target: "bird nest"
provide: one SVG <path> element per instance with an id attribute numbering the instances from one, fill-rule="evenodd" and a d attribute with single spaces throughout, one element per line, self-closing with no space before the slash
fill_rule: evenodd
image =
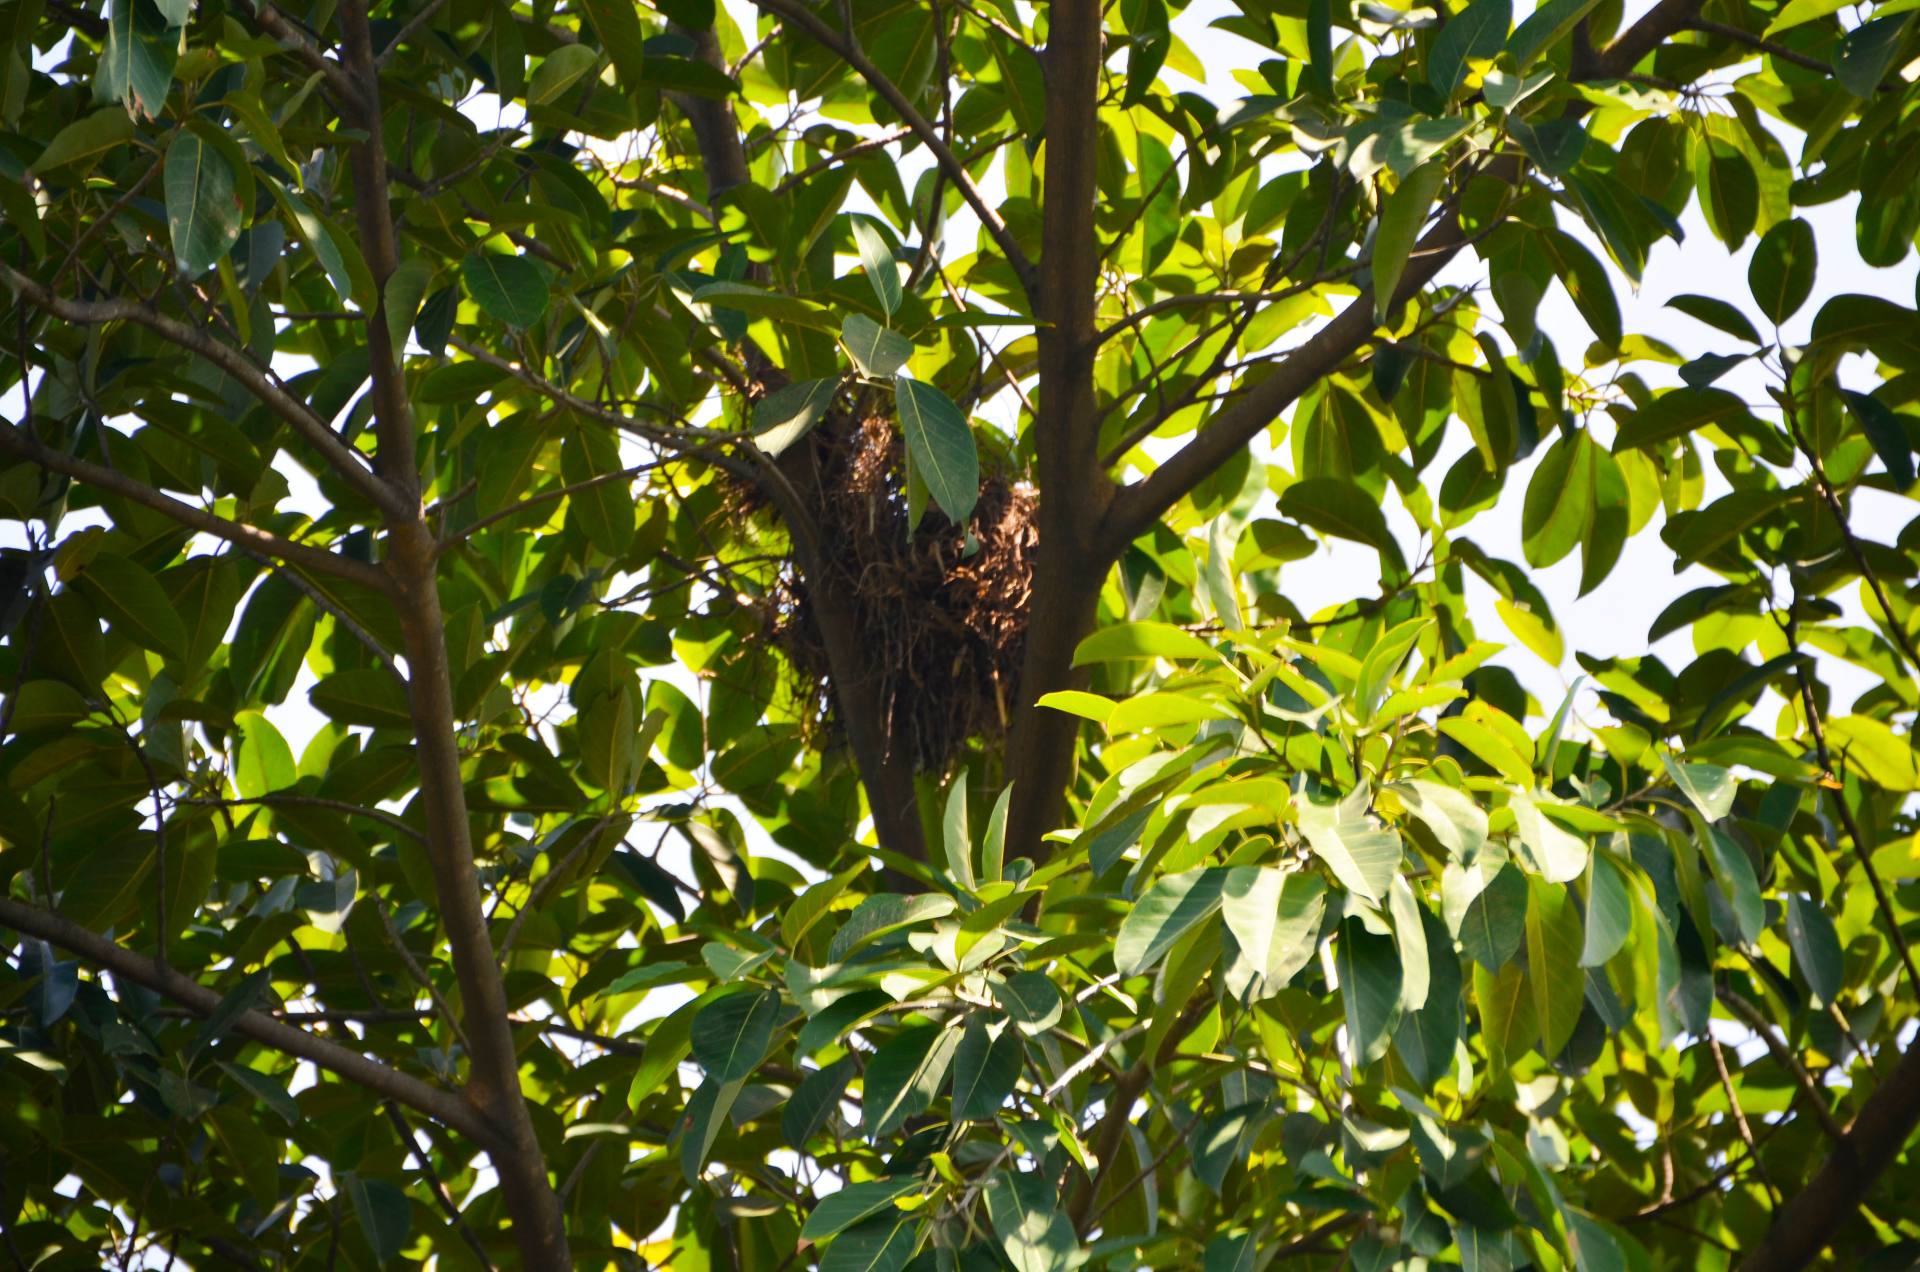
<path id="1" fill-rule="evenodd" d="M 1037 538 L 1034 489 L 989 465 L 968 528 L 955 524 L 931 503 L 911 533 L 902 438 L 884 399 L 860 394 L 848 405 L 843 399 L 807 440 L 818 477 L 816 508 L 823 578 L 808 578 L 790 561 L 775 592 L 769 625 L 771 639 L 793 665 L 816 727 L 839 734 L 829 656 L 814 615 L 814 591 L 825 585 L 851 610 L 861 640 L 858 656 L 876 684 L 891 754 L 907 753 L 919 771 L 945 772 L 971 738 L 992 742 L 1003 736 L 1025 646 Z M 969 553 L 967 529 L 978 546 Z"/>

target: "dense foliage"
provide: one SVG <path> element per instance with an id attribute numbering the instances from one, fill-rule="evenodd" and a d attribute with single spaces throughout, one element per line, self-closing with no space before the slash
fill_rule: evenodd
<path id="1" fill-rule="evenodd" d="M 8 0 L 0 5 L 0 515 L 8 586 L 0 630 L 0 1260 L 19 1266 L 986 1268 L 1666 1268 L 1907 1267 L 1920 1251 L 1920 973 L 1917 536 L 1885 516 L 1913 487 L 1920 425 L 1920 315 L 1900 296 L 1835 293 L 1808 209 L 1851 206 L 1861 261 L 1908 267 L 1920 219 L 1914 6 L 1811 0 L 1550 0 L 1539 7 L 1237 0 L 1202 21 L 1173 2 L 613 0 Z M 1599 657 L 1556 621 L 1538 573 L 1577 558 L 1583 595 L 1612 576 L 1629 543 L 1691 577 L 1648 634 L 1684 656 Z M 1303 614 L 1287 583 L 1320 535 L 1362 545 L 1380 564 L 1340 605 Z M 1644 283 L 1697 323 L 1685 349 L 1626 328 L 1618 294 Z M 1520 542 L 1473 536 L 1500 501 L 1523 502 Z M 1544 703 L 1513 672 L 1527 661 L 1579 677 Z M 1696 225 L 1685 284 L 1643 276 Z M 1564 291 L 1586 330 L 1543 320 Z"/>

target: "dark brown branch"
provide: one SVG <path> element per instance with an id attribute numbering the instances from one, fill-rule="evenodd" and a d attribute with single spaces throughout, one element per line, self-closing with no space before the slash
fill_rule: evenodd
<path id="1" fill-rule="evenodd" d="M 359 105 L 359 87 L 340 63 L 325 54 L 307 31 L 272 3 L 255 3 L 249 24 L 277 40 L 295 57 L 322 75 L 328 87 L 344 106 L 351 108 Z"/>
<path id="2" fill-rule="evenodd" d="M 1798 1058 L 1788 1049 L 1771 1024 L 1756 1006 L 1726 986 L 1716 986 L 1716 997 L 1728 1011 L 1738 1018 L 1762 1041 L 1772 1058 L 1792 1077 L 1829 1139 L 1836 1143 L 1844 1139 L 1845 1131 L 1834 1115 L 1821 1088 Z"/>
<path id="3" fill-rule="evenodd" d="M 1920 1044 L 1911 1045 L 1885 1080 L 1880 1083 L 1811 1181 L 1778 1213 L 1766 1238 L 1739 1263 L 1740 1272 L 1790 1272 L 1813 1265 L 1843 1226 L 1852 1219 L 1882 1174 L 1901 1154 L 1920 1121 Z"/>
<path id="4" fill-rule="evenodd" d="M 456 534 L 442 540 L 439 550 L 445 551 L 491 525 L 523 514 L 531 510 L 598 486 L 619 481 L 627 481 L 658 468 L 659 462 L 650 462 L 615 472 L 600 474 L 585 480 L 535 494 L 479 519 Z"/>
<path id="5" fill-rule="evenodd" d="M 244 353 L 215 339 L 204 331 L 158 313 L 145 304 L 123 298 L 86 302 L 60 297 L 14 268 L 0 263 L 0 279 L 38 309 L 63 321 L 90 326 L 122 321 L 142 326 L 169 342 L 206 360 L 241 385 L 295 430 L 360 495 L 385 513 L 405 511 L 394 490 L 387 487 L 366 465 L 360 454 L 344 444 L 309 406 L 291 395 Z"/>
<path id="6" fill-rule="evenodd" d="M 384 810 L 356 805 L 342 801 L 313 796 L 284 793 L 271 793 L 257 797 L 228 799 L 224 798 L 200 797 L 183 798 L 175 802 L 183 805 L 219 808 L 256 807 L 308 807 L 335 812 L 345 816 L 362 817 L 377 821 L 418 841 L 424 840 L 421 833 L 398 816 Z"/>
<path id="7" fill-rule="evenodd" d="M 390 579 L 379 567 L 284 538 L 269 531 L 223 518 L 156 490 L 113 469 L 67 455 L 36 442 L 12 426 L 0 425 L 0 451 L 164 514 L 184 526 L 314 572 L 349 579 L 383 593 L 391 591 Z"/>
<path id="8" fill-rule="evenodd" d="M 871 62 L 850 35 L 836 32 L 813 12 L 792 0 L 756 0 L 760 8 L 775 14 L 792 27 L 804 31 L 818 43 L 838 56 L 896 111 L 966 199 L 1032 300 L 1040 287 L 1039 274 L 1019 246 L 1006 222 L 986 199 L 961 162 L 944 143 L 934 125 L 923 116 L 908 97 Z M 1085 147 L 1066 146 L 1062 149 L 1081 149 Z"/>
<path id="9" fill-rule="evenodd" d="M 1110 507 L 1100 538 L 1108 554 L 1114 556 L 1176 502 L 1245 445 L 1302 394 L 1363 348 L 1374 332 L 1372 288 L 1368 287 L 1345 309 L 1277 365 L 1273 374 L 1221 413 L 1147 478 L 1123 490 Z M 1661 0 L 1585 67 L 1576 68 L 1577 77 L 1588 81 L 1625 76 L 1664 40 L 1687 27 L 1703 0 Z M 1447 206 L 1438 224 L 1419 241 L 1396 292 L 1396 302 L 1413 296 L 1426 286 L 1469 240 L 1452 206 Z"/>
<path id="10" fill-rule="evenodd" d="M 1686 23 L 1685 29 L 1715 36 L 1763 53 L 1776 59 L 1830 77 L 1835 73 L 1832 63 L 1801 53 L 1777 42 L 1729 24 L 1700 18 L 1694 18 Z"/>
<path id="11" fill-rule="evenodd" d="M 430 1190 L 449 1222 L 477 1257 L 482 1267 L 492 1272 L 494 1265 L 484 1245 L 467 1222 L 431 1161 L 428 1151 L 420 1146 L 414 1129 L 399 1106 L 391 1100 L 383 1101 L 386 1113 L 398 1136 L 415 1160 L 428 1182 Z"/>
<path id="12" fill-rule="evenodd" d="M 412 411 L 385 315 L 384 284 L 398 266 L 397 234 L 389 202 L 379 86 L 365 0 L 347 0 L 340 8 L 345 60 L 359 88 L 364 139 L 351 148 L 356 221 L 378 298 L 365 328 L 372 367 L 377 471 L 398 495 L 401 506 L 389 516 L 389 568 L 395 582 L 408 671 L 409 705 L 419 766 L 419 796 L 440 921 L 446 933 L 471 1049 L 465 1095 L 497 1128 L 502 1150 L 491 1155 L 522 1262 L 529 1268 L 571 1267 L 564 1215 L 556 1198 L 523 1091 L 504 987 L 493 953 L 473 850 L 470 814 L 465 796 L 436 564 L 439 546 L 423 514 Z"/>
<path id="13" fill-rule="evenodd" d="M 394 1100 L 456 1130 L 490 1152 L 500 1146 L 497 1133 L 477 1109 L 456 1095 L 430 1086 L 420 1080 L 256 1010 L 243 1011 L 232 1026 L 237 1033 L 274 1050 L 309 1062 L 365 1089 Z M 221 994 L 56 914 L 0 896 L 0 924 L 62 948 L 93 965 L 181 1004 L 201 1016 L 210 1016 L 221 1004 Z"/>

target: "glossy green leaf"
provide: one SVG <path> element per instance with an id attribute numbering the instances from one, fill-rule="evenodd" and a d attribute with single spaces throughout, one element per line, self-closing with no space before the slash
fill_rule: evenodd
<path id="1" fill-rule="evenodd" d="M 897 267 L 891 250 L 877 229 L 864 218 L 856 217 L 851 222 L 853 236 L 866 276 L 883 311 L 890 316 L 899 309 L 903 296 Z"/>
<path id="2" fill-rule="evenodd" d="M 930 384 L 908 378 L 898 378 L 894 387 L 901 429 L 916 468 L 933 500 L 953 523 L 965 526 L 971 516 L 980 492 L 980 469 L 977 448 L 965 415 L 942 391 Z"/>
<path id="3" fill-rule="evenodd" d="M 1226 871 L 1214 868 L 1204 868 L 1158 879 L 1122 919 L 1115 941 L 1115 966 L 1122 974 L 1133 975 L 1151 969 L 1183 935 L 1218 911 L 1226 881 Z"/>
<path id="4" fill-rule="evenodd" d="M 1012 1093 L 1020 1074 L 1023 1052 L 1018 1032 L 1011 1028 L 1002 1028 L 996 1036 L 986 1021 L 977 1016 L 969 1018 L 954 1057 L 953 1086 L 953 1116 L 958 1120 L 987 1120 L 993 1118 Z"/>
<path id="5" fill-rule="evenodd" d="M 518 330 L 530 328 L 545 314 L 549 301 L 550 272 L 542 262 L 526 256 L 511 256 L 476 250 L 461 260 L 461 275 L 468 294 L 487 316 Z"/>
<path id="6" fill-rule="evenodd" d="M 1749 264 L 1748 282 L 1751 293 L 1763 315 L 1776 324 L 1783 322 L 1801 308 L 1811 294 L 1817 265 L 1817 252 L 1814 234 L 1810 224 L 1799 217 L 1775 224 L 1762 237 Z"/>
<path id="7" fill-rule="evenodd" d="M 1818 902 L 1802 894 L 1794 893 L 1787 900 L 1786 931 L 1795 966 L 1823 1005 L 1838 1003 L 1844 982 L 1843 954 L 1832 920 Z"/>

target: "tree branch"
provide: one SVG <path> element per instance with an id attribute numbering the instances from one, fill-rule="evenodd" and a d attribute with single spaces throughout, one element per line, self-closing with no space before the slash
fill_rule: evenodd
<path id="1" fill-rule="evenodd" d="M 953 152 L 944 144 L 935 126 L 918 111 L 909 98 L 880 71 L 859 48 L 850 31 L 843 38 L 810 10 L 792 0 L 755 0 L 759 7 L 775 14 L 792 27 L 805 31 L 810 37 L 846 62 L 863 80 L 895 110 L 921 143 L 926 145 L 943 171 L 961 192 L 1021 282 L 1031 301 L 1038 301 L 1039 275 L 996 210 L 992 207 Z"/>
<path id="2" fill-rule="evenodd" d="M 1740 1272 L 1792 1272 L 1813 1265 L 1844 1224 L 1854 1216 L 1881 1175 L 1902 1152 L 1920 1119 L 1920 1042 L 1910 1046 L 1889 1075 L 1868 1098 L 1815 1176 L 1777 1215 L 1767 1237 L 1739 1263 Z"/>
<path id="3" fill-rule="evenodd" d="M 69 456 L 31 439 L 11 425 L 0 425 L 0 451 L 164 514 L 184 526 L 315 572 L 346 578 L 383 593 L 391 593 L 391 580 L 382 568 L 287 539 L 266 530 L 216 516 L 104 466 Z"/>
<path id="4" fill-rule="evenodd" d="M 242 352 L 185 323 L 166 317 L 144 304 L 122 298 L 88 302 L 63 298 L 10 266 L 0 263 L 0 279 L 35 307 L 60 320 L 88 326 L 125 320 L 148 329 L 163 339 L 202 358 L 239 383 L 297 432 L 355 491 L 379 509 L 390 514 L 405 510 L 397 494 L 368 469 L 359 453 L 343 443 L 310 407 L 287 392 Z"/>
<path id="5" fill-rule="evenodd" d="M 433 1087 L 413 1077 L 256 1010 L 246 1010 L 235 1019 L 234 1031 L 274 1050 L 309 1062 L 365 1089 L 395 1100 L 461 1133 L 492 1154 L 501 1146 L 499 1135 L 480 1112 L 457 1095 Z M 206 986 L 49 911 L 0 897 L 0 923 L 59 947 L 115 975 L 179 1003 L 205 1018 L 221 1005 L 222 996 Z"/>
<path id="6" fill-rule="evenodd" d="M 1846 1133 L 1831 1110 L 1822 1090 L 1802 1063 L 1785 1045 L 1772 1025 L 1756 1006 L 1726 986 L 1716 986 L 1716 997 L 1733 1015 L 1737 1017 L 1761 1040 L 1772 1057 L 1793 1079 L 1808 1103 L 1814 1116 L 1830 1139 L 1837 1144 L 1844 1140 Z"/>
<path id="7" fill-rule="evenodd" d="M 272 3 L 255 3 L 250 24 L 282 43 L 289 53 L 322 75 L 326 83 L 344 105 L 351 109 L 359 106 L 359 88 L 338 61 L 328 58 L 305 29 Z"/>
<path id="8" fill-rule="evenodd" d="M 498 1128 L 503 1150 L 492 1157 L 522 1262 L 529 1268 L 571 1267 L 566 1227 L 521 1085 L 506 996 L 487 925 L 473 849 L 470 811 L 464 792 L 444 620 L 436 573 L 439 545 L 423 514 L 412 411 L 386 316 L 384 284 L 398 266 L 397 235 L 389 202 L 378 69 L 372 48 L 366 0 L 346 0 L 340 10 L 346 61 L 359 88 L 365 139 L 351 149 L 356 219 L 379 301 L 368 318 L 366 332 L 372 367 L 377 467 L 402 504 L 389 517 L 389 567 L 394 579 L 408 671 L 408 695 L 419 766 L 419 797 L 440 920 L 446 932 L 471 1049 L 465 1095 Z"/>
<path id="9" fill-rule="evenodd" d="M 1367 343 L 1373 332 L 1373 292 L 1369 285 L 1350 305 L 1279 363 L 1271 375 L 1223 411 L 1147 478 L 1120 491 L 1102 525 L 1101 541 L 1108 554 L 1117 554 L 1190 490 L 1245 445 L 1309 388 L 1330 374 Z M 1688 26 L 1704 0 L 1661 0 L 1586 66 L 1576 68 L 1576 78 L 1586 80 L 1617 78 L 1628 73 L 1664 40 Z M 1469 241 L 1452 204 L 1413 251 L 1395 296 L 1396 304 L 1419 293 Z"/>

